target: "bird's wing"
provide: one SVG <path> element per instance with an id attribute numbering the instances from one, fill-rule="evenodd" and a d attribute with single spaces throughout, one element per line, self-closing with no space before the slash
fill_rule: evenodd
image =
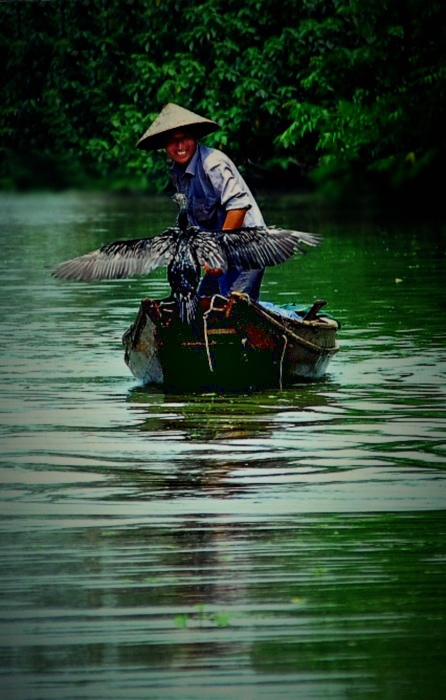
<path id="1" fill-rule="evenodd" d="M 205 264 L 212 268 L 218 268 L 224 271 L 227 271 L 228 263 L 225 253 L 219 241 L 213 232 L 207 232 L 196 229 L 193 239 L 193 243 L 199 264 L 202 266 Z"/>
<path id="2" fill-rule="evenodd" d="M 244 269 L 248 268 L 255 269 L 276 265 L 287 260 L 296 252 L 305 253 L 302 243 L 309 246 L 318 246 L 322 241 L 321 237 L 315 234 L 289 230 L 261 227 L 243 227 L 239 229 L 215 232 L 214 236 L 221 247 L 230 265 Z"/>
<path id="3" fill-rule="evenodd" d="M 102 279 L 118 279 L 148 273 L 159 266 L 168 264 L 172 258 L 173 245 L 178 233 L 177 228 L 170 228 L 151 238 L 118 241 L 107 244 L 96 250 L 58 265 L 52 274 L 57 278 L 66 280 L 87 281 Z"/>

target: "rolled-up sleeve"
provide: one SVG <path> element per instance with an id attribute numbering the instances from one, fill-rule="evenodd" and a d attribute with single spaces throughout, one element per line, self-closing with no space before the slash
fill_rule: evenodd
<path id="1" fill-rule="evenodd" d="M 220 194 L 220 201 L 222 206 L 226 211 L 240 209 L 250 209 L 252 205 L 249 194 L 244 187 L 238 172 L 234 170 L 228 162 L 222 162 L 210 168 L 208 172 L 208 176 L 215 191 Z"/>

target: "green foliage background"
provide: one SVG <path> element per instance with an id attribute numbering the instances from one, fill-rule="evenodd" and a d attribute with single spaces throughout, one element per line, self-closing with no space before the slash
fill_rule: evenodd
<path id="1" fill-rule="evenodd" d="M 0 3 L 2 80 L 1 135 L 1 179 L 3 187 L 107 185 L 163 190 L 168 182 L 165 154 L 140 152 L 134 146 L 164 104 L 172 101 L 218 121 L 223 128 L 206 141 L 224 150 L 254 179 L 266 183 L 336 182 L 344 186 L 363 181 L 369 186 L 400 186 L 412 182 L 439 182 L 446 152 L 446 24 L 443 0 L 199 0 L 18 0 Z"/>

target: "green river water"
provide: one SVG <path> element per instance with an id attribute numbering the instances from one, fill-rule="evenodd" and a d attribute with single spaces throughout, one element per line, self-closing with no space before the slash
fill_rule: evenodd
<path id="1" fill-rule="evenodd" d="M 262 298 L 279 304 L 328 299 L 328 310 L 341 321 L 340 350 L 322 381 L 250 394 L 172 394 L 139 386 L 124 364 L 120 338 L 135 316 L 142 296 L 163 297 L 168 291 L 164 268 L 145 278 L 88 284 L 63 283 L 49 276 L 53 265 L 113 240 L 151 235 L 174 221 L 175 209 L 168 197 L 151 198 L 67 193 L 1 195 L 1 334 L 0 659 L 1 700 L 160 699 L 177 700 L 426 699 L 442 697 L 446 681 L 446 562 L 445 249 L 446 219 L 363 209 L 332 212 L 311 200 L 271 195 L 260 199 L 267 223 L 323 233 L 324 246 L 266 272 Z"/>

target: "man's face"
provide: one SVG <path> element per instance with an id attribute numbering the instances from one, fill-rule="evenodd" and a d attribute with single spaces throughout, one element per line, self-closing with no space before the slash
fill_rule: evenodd
<path id="1" fill-rule="evenodd" d="M 178 131 L 173 134 L 169 139 L 166 145 L 166 150 L 168 155 L 172 160 L 181 165 L 184 165 L 188 163 L 194 154 L 197 146 L 197 142 L 195 138 L 186 132 Z"/>

